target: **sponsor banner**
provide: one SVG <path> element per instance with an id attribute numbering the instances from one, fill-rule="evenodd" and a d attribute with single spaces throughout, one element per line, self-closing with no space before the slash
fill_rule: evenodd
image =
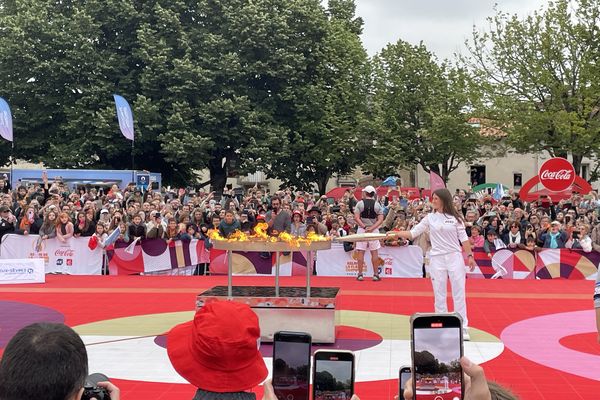
<path id="1" fill-rule="evenodd" d="M 423 254 L 422 249 L 417 246 L 412 245 L 399 247 L 389 246 L 380 248 L 378 252 L 380 260 L 378 268 L 381 277 L 417 278 L 422 276 Z M 318 252 L 316 265 L 317 275 L 322 276 L 357 276 L 358 272 L 357 263 L 354 252 L 345 252 L 342 244 L 333 243 L 331 249 Z M 365 251 L 365 269 L 362 273 L 367 277 L 373 275 L 373 266 L 371 259 L 370 251 Z"/>
<path id="2" fill-rule="evenodd" d="M 97 275 L 101 274 L 103 258 L 103 253 L 102 249 L 98 247 L 92 251 L 88 246 L 89 237 L 79 238 L 70 238 L 64 243 L 55 238 L 38 241 L 39 235 L 27 235 L 27 236 L 12 234 L 8 234 L 3 237 L 0 249 L 0 259 L 35 259 L 39 258 L 44 259 L 45 273 L 59 273 L 79 275 Z"/>
<path id="3" fill-rule="evenodd" d="M 160 239 L 145 239 L 130 248 L 129 243 L 123 242 L 116 242 L 112 250 L 107 250 L 107 254 L 109 261 L 109 270 L 111 275 L 122 274 L 135 274 L 155 272 L 175 269 L 192 266 L 198 264 L 210 262 L 209 253 L 205 248 L 205 244 L 203 240 L 194 239 L 190 241 L 179 240 L 167 241 Z"/>
<path id="4" fill-rule="evenodd" d="M 36 283 L 45 283 L 45 273 L 44 260 L 40 258 L 35 259 L 0 259 L 0 284 L 13 284 Z"/>
<path id="5" fill-rule="evenodd" d="M 537 254 L 536 267 L 536 277 L 540 279 L 553 279 L 555 278 L 585 280 L 595 280 L 597 275 L 598 267 L 600 260 L 600 253 L 594 251 L 587 253 L 581 250 L 563 249 L 544 249 Z"/>
<path id="6" fill-rule="evenodd" d="M 573 166 L 566 158 L 556 157 L 548 160 L 543 163 L 538 174 L 541 184 L 550 191 L 559 192 L 569 189 L 575 180 L 575 171 Z"/>
<path id="7" fill-rule="evenodd" d="M 232 251 L 232 266 L 233 274 L 255 274 L 276 275 L 276 259 L 277 253 L 273 252 L 244 252 Z M 293 252 L 280 252 L 280 268 L 279 272 L 280 276 L 306 275 L 307 256 L 307 252 L 301 251 Z M 227 252 L 223 250 L 210 249 L 210 271 L 211 275 L 228 273 L 228 265 Z M 318 251 L 319 258 L 323 251 Z"/>
<path id="8" fill-rule="evenodd" d="M 477 266 L 473 272 L 467 270 L 467 275 L 469 278 L 494 279 L 502 278 L 503 279 L 531 279 L 535 278 L 536 260 L 535 252 L 522 249 L 515 249 L 505 248 L 491 253 L 491 257 L 481 248 L 474 248 L 473 253 Z M 468 260 L 465 255 L 465 265 L 468 266 Z"/>

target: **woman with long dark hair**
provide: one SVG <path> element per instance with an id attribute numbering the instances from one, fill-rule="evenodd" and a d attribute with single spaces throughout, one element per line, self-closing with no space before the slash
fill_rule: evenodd
<path id="1" fill-rule="evenodd" d="M 463 339 L 469 340 L 467 312 L 465 293 L 466 271 L 462 251 L 467 254 L 470 270 L 473 271 L 476 265 L 474 260 L 470 242 L 466 233 L 463 216 L 458 212 L 453 203 L 453 197 L 447 189 L 439 189 L 434 191 L 431 200 L 433 211 L 425 216 L 418 224 L 409 231 L 391 232 L 387 234 L 401 237 L 410 240 L 428 231 L 431 243 L 429 267 L 435 298 L 435 313 L 448 312 L 446 297 L 448 276 L 450 279 L 454 308 L 457 313 L 461 315 L 463 322 Z"/>

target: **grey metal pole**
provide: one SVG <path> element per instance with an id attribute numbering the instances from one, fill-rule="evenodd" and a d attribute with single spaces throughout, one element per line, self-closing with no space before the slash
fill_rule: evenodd
<path id="1" fill-rule="evenodd" d="M 313 261 L 313 251 L 309 250 L 308 253 L 307 262 L 307 266 L 306 271 L 307 269 L 306 286 L 306 295 L 307 299 L 311 297 L 311 280 Z"/>
<path id="2" fill-rule="evenodd" d="M 232 295 L 232 275 L 233 271 L 232 264 L 232 250 L 227 250 L 228 268 L 228 297 L 230 298 L 234 297 Z"/>
<path id="3" fill-rule="evenodd" d="M 275 286 L 275 296 L 278 297 L 279 297 L 279 282 L 280 262 L 280 253 L 278 250 L 276 253 L 276 267 Z"/>

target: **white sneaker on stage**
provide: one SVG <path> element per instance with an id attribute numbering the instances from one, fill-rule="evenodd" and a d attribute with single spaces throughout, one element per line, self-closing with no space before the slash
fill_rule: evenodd
<path id="1" fill-rule="evenodd" d="M 468 331 L 468 328 L 465 328 L 463 331 L 463 341 L 470 341 L 470 335 Z"/>

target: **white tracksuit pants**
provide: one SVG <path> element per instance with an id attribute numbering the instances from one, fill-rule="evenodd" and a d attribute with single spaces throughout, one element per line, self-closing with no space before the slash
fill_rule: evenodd
<path id="1" fill-rule="evenodd" d="M 435 312 L 438 313 L 448 312 L 447 299 L 447 281 L 449 276 L 450 281 L 454 306 L 454 311 L 458 313 L 463 319 L 463 328 L 467 328 L 468 324 L 466 302 L 465 286 L 466 282 L 466 270 L 463 258 L 461 252 L 454 252 L 449 254 L 430 256 L 429 271 L 433 288 L 435 300 Z"/>

